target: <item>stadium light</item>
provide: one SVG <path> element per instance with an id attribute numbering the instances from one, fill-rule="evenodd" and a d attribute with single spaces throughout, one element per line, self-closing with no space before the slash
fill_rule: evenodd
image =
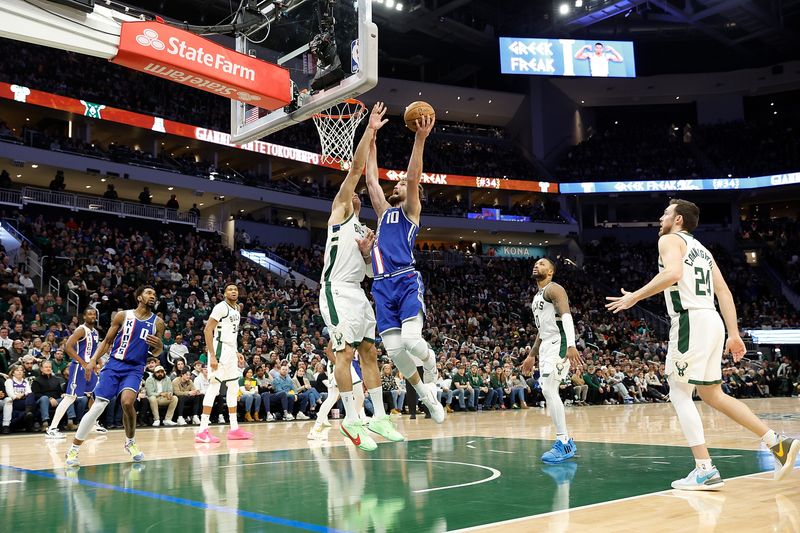
<path id="1" fill-rule="evenodd" d="M 395 0 L 386 0 L 385 4 L 387 8 L 393 8 L 395 4 Z"/>
<path id="2" fill-rule="evenodd" d="M 575 0 L 574 6 L 576 7 L 574 8 L 579 8 L 583 7 L 583 1 L 581 0 Z"/>
<path id="3" fill-rule="evenodd" d="M 398 11 L 402 11 L 404 6 L 403 5 L 402 3 L 397 3 L 395 7 L 396 10 Z"/>
<path id="4" fill-rule="evenodd" d="M 562 3 L 559 7 L 559 14 L 563 16 L 568 14 L 570 10 L 569 5 L 566 3 Z"/>

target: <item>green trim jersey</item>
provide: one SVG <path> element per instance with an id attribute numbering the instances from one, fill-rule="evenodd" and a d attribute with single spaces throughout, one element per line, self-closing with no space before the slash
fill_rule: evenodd
<path id="1" fill-rule="evenodd" d="M 553 303 L 545 299 L 544 295 L 547 288 L 550 284 L 539 290 L 534 297 L 532 304 L 532 308 L 535 322 L 542 345 L 550 344 L 556 341 L 561 341 L 561 347 L 566 348 L 566 339 L 560 315 L 556 311 L 555 307 Z"/>
<path id="2" fill-rule="evenodd" d="M 236 349 L 238 344 L 238 331 L 241 318 L 238 306 L 235 308 L 230 306 L 225 300 L 215 305 L 210 316 L 218 322 L 214 332 L 214 342 L 218 345 L 222 344 Z"/>
<path id="3" fill-rule="evenodd" d="M 674 285 L 668 288 L 664 292 L 668 313 L 671 318 L 679 318 L 685 315 L 685 311 L 704 309 L 716 310 L 714 299 L 714 293 L 712 273 L 714 262 L 713 256 L 700 242 L 687 232 L 681 232 L 673 234 L 683 239 L 687 244 L 686 252 L 683 258 L 683 272 L 679 281 Z M 661 258 L 659 256 L 658 265 L 660 273 L 665 268 Z"/>
<path id="4" fill-rule="evenodd" d="M 342 223 L 329 226 L 328 228 L 323 269 L 323 276 L 322 283 L 338 282 L 361 283 L 366 275 L 366 265 L 357 244 L 357 239 L 363 239 L 366 232 L 354 212 L 349 218 Z"/>

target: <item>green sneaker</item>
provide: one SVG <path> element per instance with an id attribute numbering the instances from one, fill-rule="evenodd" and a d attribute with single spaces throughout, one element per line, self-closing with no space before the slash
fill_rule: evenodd
<path id="1" fill-rule="evenodd" d="M 72 468 L 79 467 L 80 465 L 78 457 L 78 450 L 76 449 L 70 448 L 66 455 L 66 463 L 65 461 L 66 466 Z"/>
<path id="2" fill-rule="evenodd" d="M 385 415 L 385 416 L 378 418 L 373 417 L 370 421 L 367 426 L 369 430 L 393 442 L 401 442 L 406 440 L 406 438 L 396 430 L 395 426 L 389 415 Z"/>
<path id="3" fill-rule="evenodd" d="M 800 448 L 800 440 L 790 438 L 782 436 L 778 444 L 770 449 L 776 461 L 774 477 L 775 480 L 780 480 L 784 478 L 793 470 Z"/>
<path id="4" fill-rule="evenodd" d="M 376 449 L 377 445 L 374 440 L 369 434 L 363 422 L 359 420 L 351 423 L 343 422 L 340 427 L 341 434 L 348 438 L 351 442 L 359 448 L 366 451 L 372 451 Z"/>

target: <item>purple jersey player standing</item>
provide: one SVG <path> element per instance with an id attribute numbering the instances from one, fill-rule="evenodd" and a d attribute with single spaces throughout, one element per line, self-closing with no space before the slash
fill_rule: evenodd
<path id="1" fill-rule="evenodd" d="M 422 172 L 424 144 L 435 123 L 433 115 L 418 118 L 414 144 L 406 176 L 398 182 L 387 201 L 378 179 L 377 148 L 373 137 L 366 173 L 370 198 L 379 220 L 376 240 L 372 253 L 374 277 L 372 293 L 375 302 L 378 331 L 388 354 L 400 371 L 417 391 L 436 423 L 443 422 L 445 414 L 429 385 L 435 382 L 438 376 L 434 354 L 422 336 L 425 311 L 423 281 L 414 266 L 413 248 L 419 228 L 421 208 L 421 191 L 420 180 Z M 414 358 L 421 361 L 424 371 L 424 379 L 420 379 Z"/>

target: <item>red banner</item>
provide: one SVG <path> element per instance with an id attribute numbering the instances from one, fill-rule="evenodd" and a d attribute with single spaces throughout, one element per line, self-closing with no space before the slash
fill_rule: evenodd
<path id="1" fill-rule="evenodd" d="M 106 120 L 159 132 L 226 146 L 290 160 L 340 170 L 339 165 L 323 163 L 319 154 L 263 141 L 254 141 L 244 144 L 231 143 L 229 133 L 198 127 L 157 117 L 142 114 L 87 101 L 40 91 L 17 85 L 0 82 L 0 97 L 24 103 L 32 104 L 82 115 L 96 119 Z M 467 187 L 472 188 L 555 193 L 559 191 L 557 183 L 541 181 L 529 181 L 490 177 L 465 176 L 451 174 L 423 173 L 421 180 L 423 184 Z M 380 169 L 379 177 L 384 180 L 397 181 L 405 176 L 405 171 Z"/>
<path id="2" fill-rule="evenodd" d="M 291 100 L 291 84 L 288 70 L 278 66 L 238 52 L 186 31 L 156 21 L 122 22 L 119 50 L 111 62 L 142 72 L 266 109 L 273 110 L 286 106 Z"/>

